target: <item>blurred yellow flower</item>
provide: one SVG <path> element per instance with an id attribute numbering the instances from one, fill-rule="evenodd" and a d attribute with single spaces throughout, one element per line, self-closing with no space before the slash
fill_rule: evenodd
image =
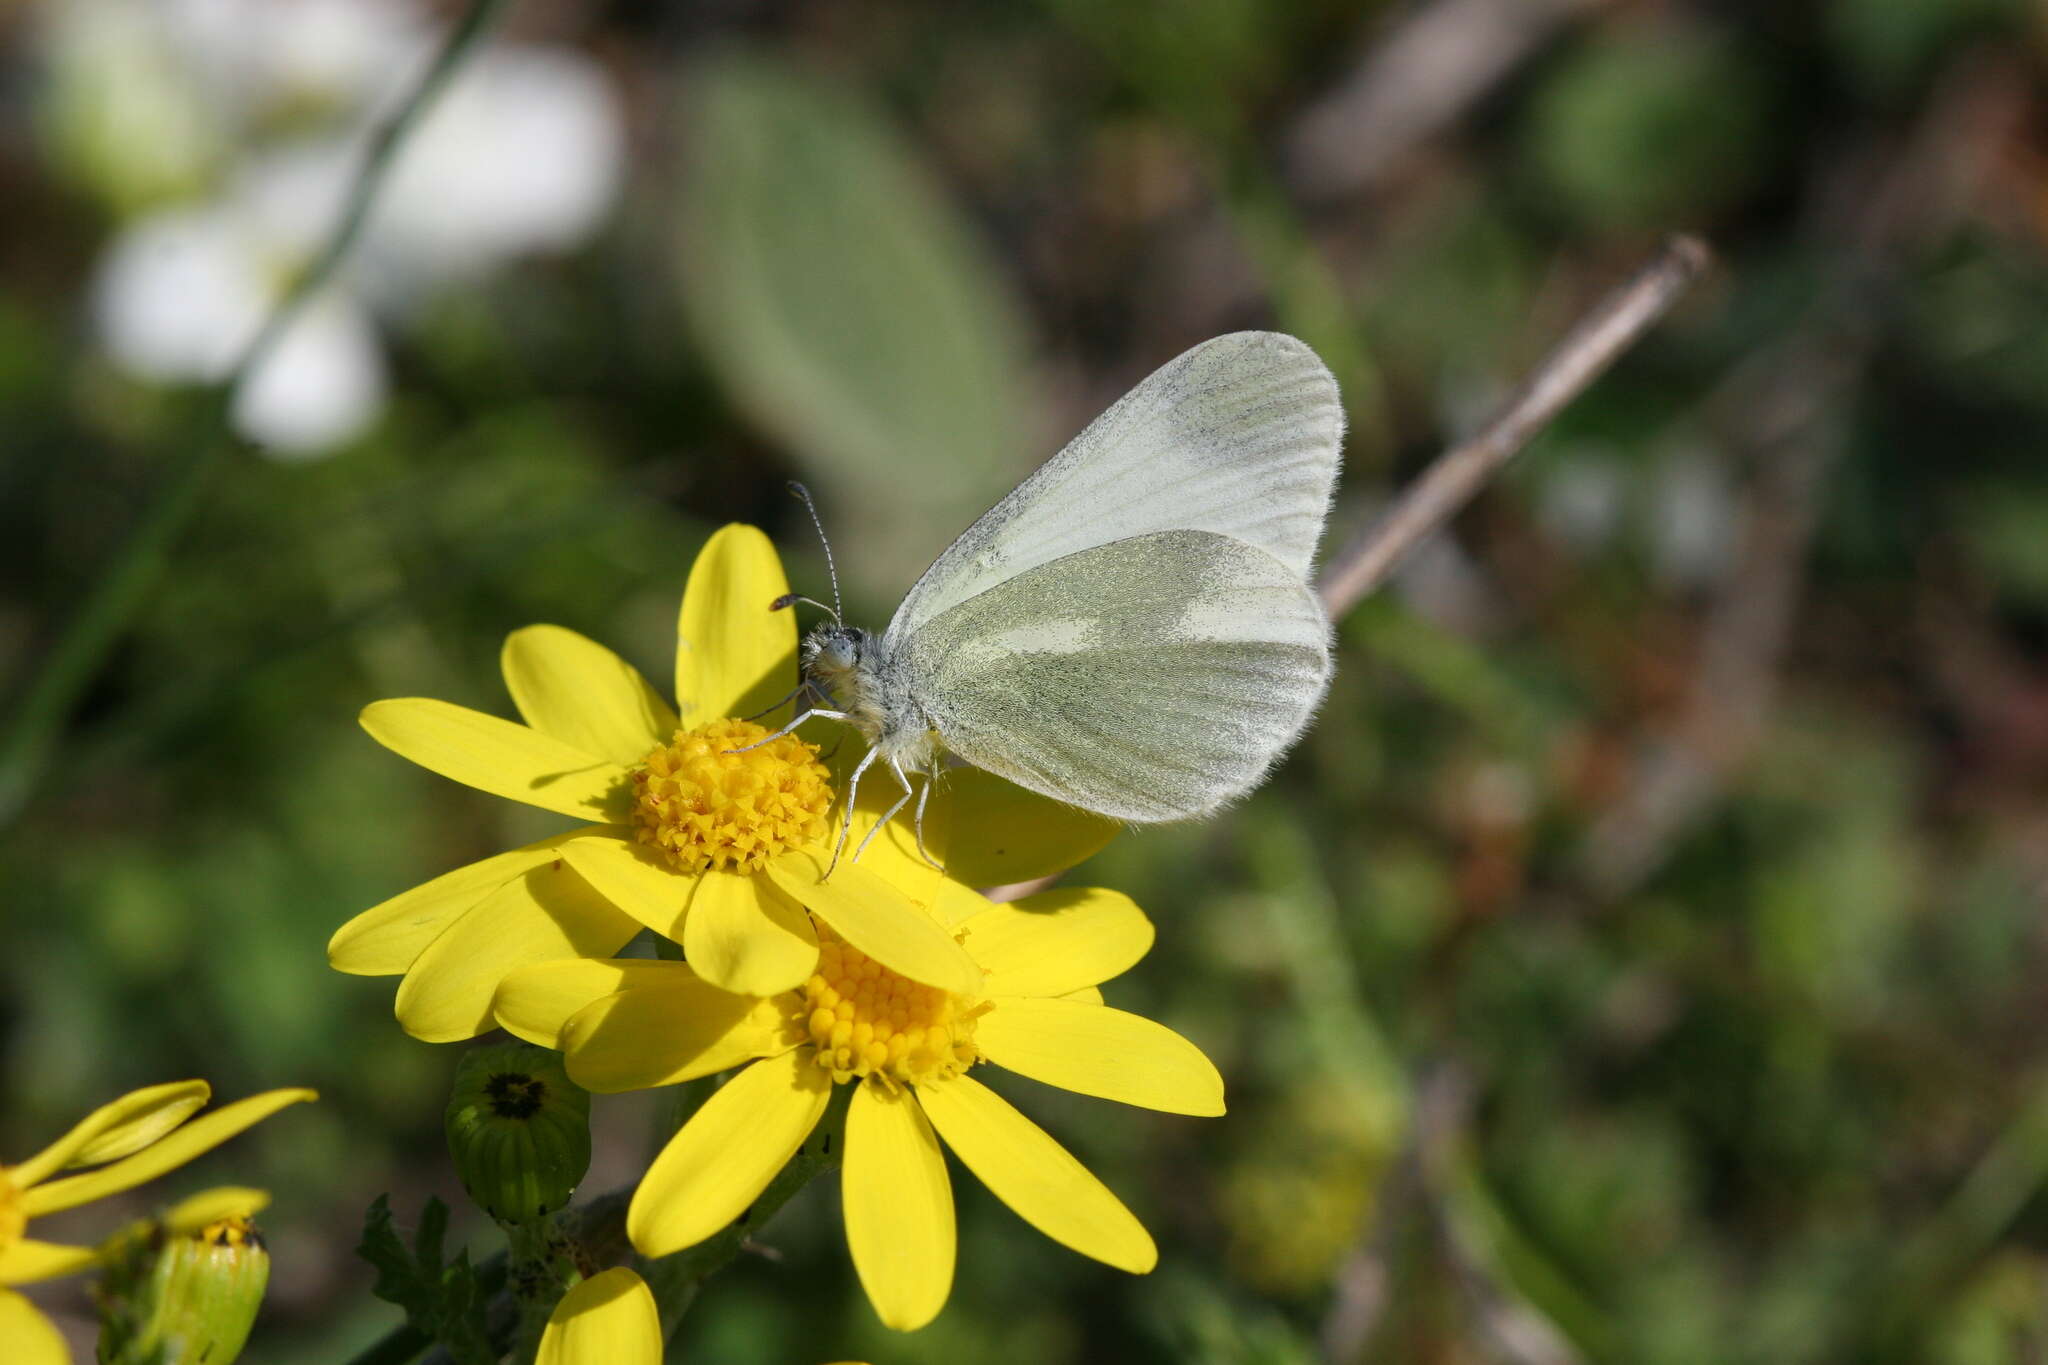
<path id="1" fill-rule="evenodd" d="M 618 1267 L 577 1283 L 563 1297 L 552 1312 L 541 1341 L 535 1365 L 662 1365 L 662 1341 L 657 1305 L 645 1282 L 629 1268 Z M 841 1362 L 837 1365 L 856 1365 L 860 1362 Z"/>
<path id="2" fill-rule="evenodd" d="M 186 1163 L 288 1105 L 317 1098 L 311 1089 L 279 1089 L 247 1098 L 187 1123 L 211 1096 L 207 1082 L 194 1080 L 140 1088 L 94 1111 L 53 1144 L 18 1164 L 0 1167 L 0 1286 L 27 1284 L 83 1271 L 99 1263 L 102 1249 L 43 1242 L 26 1236 L 29 1221 L 36 1217 L 85 1204 L 130 1189 Z M 63 1365 L 70 1357 L 55 1327 L 23 1296 L 0 1287 L 0 1357 L 15 1365 Z M 175 1232 L 194 1231 L 218 1219 L 249 1216 L 268 1202 L 262 1191 L 225 1187 L 182 1201 L 161 1221 Z M 54 1180 L 60 1170 L 99 1167 Z"/>
<path id="3" fill-rule="evenodd" d="M 771 995 L 800 986 L 818 963 L 817 921 L 893 968 L 967 992 L 976 988 L 976 967 L 926 914 L 941 879 L 898 826 L 824 878 L 839 836 L 829 775 L 813 746 L 790 735 L 738 754 L 770 732 L 744 717 L 771 709 L 796 682 L 797 631 L 791 612 L 770 607 L 789 587 L 772 544 L 755 528 L 732 524 L 711 537 L 691 571 L 680 611 L 673 710 L 632 666 L 596 642 L 556 626 L 515 631 L 503 650 L 503 673 L 524 725 L 439 701 L 414 698 L 374 702 L 361 721 L 376 740 L 424 767 L 482 790 L 597 822 L 455 870 L 370 909 L 343 926 L 329 942 L 330 965 L 348 974 L 403 975 L 395 1010 L 407 1031 L 429 1041 L 465 1040 L 491 1028 L 491 995 L 507 972 L 541 962 L 614 954 L 644 926 L 680 943 L 697 976 L 738 994 Z M 1098 849 L 1115 827 L 1014 789 L 996 796 L 986 782 L 968 782 L 976 801 L 955 804 L 947 847 L 965 848 L 1029 824 L 1033 875 L 1075 862 Z M 850 847 L 874 824 L 875 808 L 855 812 Z"/>
<path id="4" fill-rule="evenodd" d="M 981 975 L 971 991 L 880 963 L 821 923 L 819 968 L 799 987 L 764 999 L 722 993 L 683 964 L 640 960 L 556 962 L 512 973 L 498 992 L 497 1019 L 519 1037 L 564 1050 L 571 1077 L 595 1092 L 645 1088 L 744 1067 L 703 1105 L 651 1165 L 628 1210 L 628 1235 L 643 1256 L 661 1257 L 704 1240 L 745 1211 L 813 1132 L 840 1081 L 855 1084 L 846 1120 L 842 1197 L 848 1243 L 860 1279 L 884 1324 L 903 1331 L 923 1326 L 944 1307 L 953 1277 L 956 1233 L 940 1137 L 1001 1200 L 1046 1235 L 1088 1256 L 1139 1274 L 1157 1263 L 1153 1240 L 1119 1200 L 1051 1137 L 966 1072 L 982 1061 L 1076 1092 L 1175 1113 L 1216 1116 L 1224 1111 L 1222 1078 L 1195 1045 L 1155 1022 L 1104 1006 L 1096 986 L 1139 961 L 1154 941 L 1151 923 L 1129 898 L 1108 890 L 1068 888 L 1000 906 L 949 880 L 934 909 Z"/>

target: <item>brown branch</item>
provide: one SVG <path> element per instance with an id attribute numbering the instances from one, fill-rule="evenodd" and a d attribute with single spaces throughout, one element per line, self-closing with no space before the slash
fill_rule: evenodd
<path id="1" fill-rule="evenodd" d="M 1330 616 L 1339 617 L 1385 580 L 1404 557 L 1474 497 L 1535 436 L 1667 312 L 1711 262 L 1711 252 L 1699 238 L 1675 236 L 1627 282 L 1612 292 L 1559 342 L 1497 414 L 1478 433 L 1441 454 L 1380 519 L 1363 530 L 1329 563 L 1318 589 Z"/>

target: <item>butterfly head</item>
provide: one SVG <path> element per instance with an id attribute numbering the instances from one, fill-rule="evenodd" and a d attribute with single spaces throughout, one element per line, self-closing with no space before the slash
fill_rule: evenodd
<path id="1" fill-rule="evenodd" d="M 863 663 L 873 652 L 873 638 L 867 630 L 831 623 L 816 627 L 805 636 L 801 649 L 801 665 L 803 680 L 816 691 L 842 705 L 861 692 L 859 681 Z"/>

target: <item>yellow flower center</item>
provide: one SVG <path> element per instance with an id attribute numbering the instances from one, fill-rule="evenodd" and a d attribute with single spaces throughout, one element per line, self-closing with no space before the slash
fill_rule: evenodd
<path id="1" fill-rule="evenodd" d="M 199 1230 L 195 1237 L 204 1245 L 231 1251 L 239 1251 L 246 1248 L 265 1249 L 265 1241 L 250 1219 L 243 1216 L 232 1216 L 208 1224 Z"/>
<path id="2" fill-rule="evenodd" d="M 983 1010 L 941 989 L 910 980 L 877 963 L 820 924 L 818 928 L 820 944 L 818 967 L 802 988 L 805 1029 L 816 1048 L 815 1061 L 839 1082 L 875 1074 L 906 1083 L 929 1081 L 963 1072 L 981 1058 L 973 1040 L 975 1019 Z"/>
<path id="3" fill-rule="evenodd" d="M 691 873 L 714 869 L 754 872 L 787 849 L 822 839 L 832 799 L 828 770 L 816 760 L 817 747 L 787 735 L 762 743 L 770 732 L 758 724 L 729 718 L 676 734 L 671 743 L 654 749 L 634 772 L 636 832 L 640 841 L 663 852 L 677 870 Z"/>
<path id="4" fill-rule="evenodd" d="M 3 1254 L 23 1237 L 27 1224 L 27 1219 L 21 1208 L 21 1194 L 4 1167 L 0 1167 L 0 1254 Z"/>

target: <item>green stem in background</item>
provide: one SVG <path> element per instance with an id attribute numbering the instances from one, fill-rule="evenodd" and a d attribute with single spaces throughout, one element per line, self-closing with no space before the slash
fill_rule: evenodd
<path id="1" fill-rule="evenodd" d="M 1275 944 L 1301 1014 L 1304 1030 L 1323 1072 L 1350 1097 L 1376 1148 L 1391 1151 L 1408 1126 L 1411 1103 L 1404 1066 L 1366 1005 L 1338 908 L 1302 822 L 1292 817 L 1262 822 L 1253 835 L 1252 857 Z"/>
<path id="2" fill-rule="evenodd" d="M 113 648 L 150 595 L 179 536 L 189 524 L 224 456 L 238 444 L 224 431 L 234 394 L 271 354 L 308 303 L 329 282 L 354 245 L 400 148 L 455 72 L 509 4 L 509 0 L 473 0 L 410 95 L 371 138 L 339 220 L 320 253 L 296 279 L 209 398 L 193 425 L 199 429 L 114 557 L 80 603 L 0 733 L 0 824 L 11 822 L 31 798 L 56 751 L 65 724 Z"/>
<path id="3" fill-rule="evenodd" d="M 1593 1360 L 1618 1361 L 1623 1358 L 1615 1330 L 1600 1307 L 1577 1288 L 1567 1273 L 1517 1225 L 1487 1187 L 1478 1159 L 1462 1149 L 1449 1155 L 1442 1194 L 1450 1232 L 1462 1259 L 1474 1261 L 1504 1290 L 1520 1297 L 1523 1307 Z"/>
<path id="4" fill-rule="evenodd" d="M 1546 740 L 1556 733 L 1557 717 L 1547 712 L 1542 699 L 1502 664 L 1499 650 L 1482 647 L 1471 639 L 1431 624 L 1391 595 L 1366 598 L 1340 619 L 1340 641 L 1350 655 L 1398 671 L 1438 704 L 1451 708 L 1497 749 L 1520 760 L 1539 760 Z"/>
<path id="5" fill-rule="evenodd" d="M 1862 1358 L 1875 1360 L 1920 1359 L 1926 1347 L 1913 1325 L 1926 1322 L 1930 1305 L 1954 1291 L 1997 1245 L 2028 1205 L 2048 1187 L 2048 1077 L 2035 1080 L 2028 1098 L 1948 1200 L 1905 1241 L 1883 1282 L 1861 1301 L 1873 1308 L 1865 1317 L 1867 1340 Z"/>
<path id="6" fill-rule="evenodd" d="M 1237 149 L 1237 138 L 1226 138 L 1216 152 L 1215 180 L 1224 213 L 1252 262 L 1263 276 L 1278 325 L 1312 345 L 1339 381 L 1348 422 L 1345 459 L 1354 468 L 1384 468 L 1391 459 L 1393 442 L 1383 375 L 1348 299 L 1345 282 L 1309 235 L 1283 188 L 1266 169 L 1255 148 Z"/>
<path id="7" fill-rule="evenodd" d="M 508 1238 L 509 1275 L 515 1310 L 510 1359 L 518 1365 L 534 1361 L 545 1326 L 562 1294 L 583 1277 L 583 1264 L 588 1258 L 557 1216 L 552 1215 L 528 1222 L 500 1224 Z"/>

